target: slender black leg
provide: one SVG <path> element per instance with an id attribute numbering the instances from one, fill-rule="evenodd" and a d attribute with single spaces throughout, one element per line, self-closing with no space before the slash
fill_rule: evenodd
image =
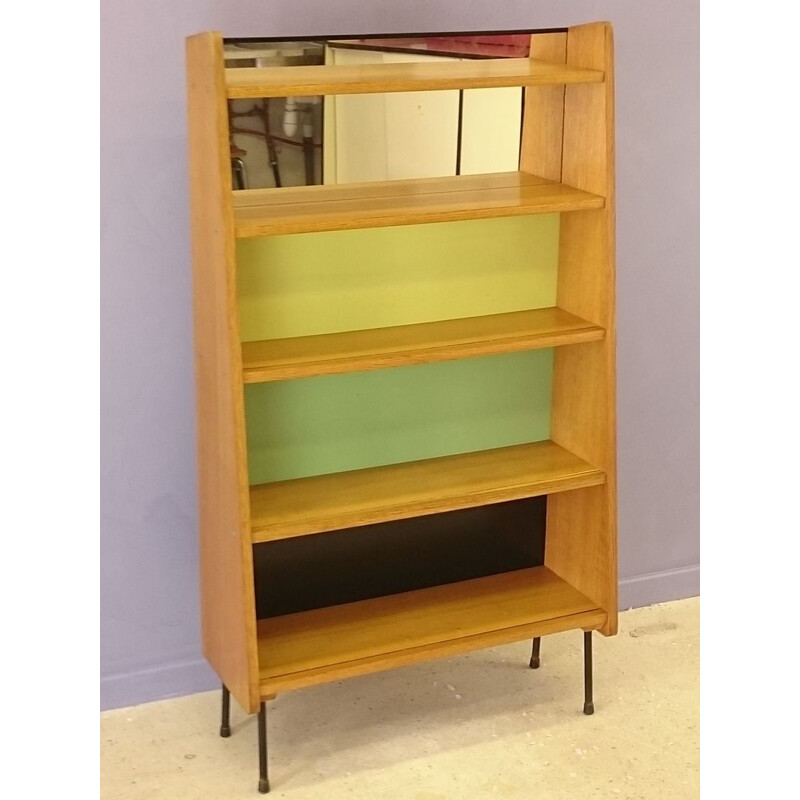
<path id="1" fill-rule="evenodd" d="M 584 662 L 585 684 L 585 691 L 584 714 L 590 715 L 594 714 L 593 693 L 593 685 L 592 644 L 592 631 L 584 631 Z"/>
<path id="2" fill-rule="evenodd" d="M 540 648 L 541 638 L 537 637 L 533 639 L 532 649 L 532 653 L 529 665 L 531 669 L 538 669 L 540 666 Z"/>
<path id="3" fill-rule="evenodd" d="M 266 704 L 262 701 L 258 715 L 259 762 L 259 792 L 264 794 L 269 792 L 268 768 L 267 763 L 267 740 L 266 717 Z"/>
<path id="4" fill-rule="evenodd" d="M 230 722 L 230 692 L 226 686 L 222 683 L 222 711 L 221 716 L 220 737 L 227 738 L 231 736 Z"/>

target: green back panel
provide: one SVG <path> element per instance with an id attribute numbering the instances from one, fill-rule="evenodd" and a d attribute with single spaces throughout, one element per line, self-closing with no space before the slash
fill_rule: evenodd
<path id="1" fill-rule="evenodd" d="M 242 240 L 237 246 L 241 331 L 243 341 L 316 334 L 521 310 L 555 305 L 559 215 L 538 216 L 273 237 Z M 549 438 L 552 373 L 552 350 L 530 352 L 246 386 L 245 392 L 250 482 L 260 483 L 536 441 Z"/>
<path id="2" fill-rule="evenodd" d="M 552 367 L 552 349 L 522 353 L 246 386 L 247 433 L 251 484 L 401 462 L 541 440 L 549 438 Z"/>

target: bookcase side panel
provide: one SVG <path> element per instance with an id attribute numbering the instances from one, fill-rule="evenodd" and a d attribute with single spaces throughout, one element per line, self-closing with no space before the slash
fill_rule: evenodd
<path id="1" fill-rule="evenodd" d="M 570 28 L 567 37 L 567 64 L 604 70 L 606 82 L 592 86 L 569 86 L 565 88 L 562 175 L 565 183 L 606 197 L 604 209 L 562 215 L 558 284 L 558 306 L 606 328 L 604 341 L 557 349 L 554 366 L 552 420 L 552 440 L 605 471 L 608 480 L 604 486 L 555 495 L 549 504 L 545 564 L 605 610 L 609 616 L 602 632 L 611 636 L 617 629 L 616 482 L 615 428 L 614 187 L 613 45 L 611 27 L 607 22 Z"/>
<path id="2" fill-rule="evenodd" d="M 249 530 L 249 507 L 240 349 L 235 284 L 235 251 L 222 40 L 219 33 L 206 33 L 187 38 L 188 111 L 194 301 L 198 444 L 198 484 L 202 627 L 204 655 L 243 708 L 250 713 L 257 710 L 259 697 L 252 554 Z"/>

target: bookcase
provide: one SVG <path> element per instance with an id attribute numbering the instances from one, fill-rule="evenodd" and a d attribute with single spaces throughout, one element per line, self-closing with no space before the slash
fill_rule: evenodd
<path id="1" fill-rule="evenodd" d="M 189 142 L 197 397 L 201 598 L 204 653 L 223 685 L 221 735 L 230 735 L 229 695 L 248 713 L 258 712 L 260 792 L 268 792 L 266 703 L 281 692 L 532 637 L 531 667 L 538 667 L 541 636 L 569 630 L 584 631 L 585 713 L 592 713 L 591 633 L 614 634 L 617 628 L 615 425 L 613 48 L 608 22 L 532 34 L 529 59 L 225 69 L 222 34 L 207 32 L 187 39 Z M 228 99 L 510 87 L 525 87 L 519 169 L 513 172 L 337 185 L 232 191 Z"/>

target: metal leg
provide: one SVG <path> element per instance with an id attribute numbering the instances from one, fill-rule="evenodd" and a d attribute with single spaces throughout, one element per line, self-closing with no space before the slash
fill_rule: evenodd
<path id="1" fill-rule="evenodd" d="M 592 631 L 584 631 L 584 663 L 585 691 L 584 714 L 590 715 L 594 714 L 593 693 L 593 684 L 592 643 Z"/>
<path id="2" fill-rule="evenodd" d="M 231 736 L 230 722 L 230 693 L 227 687 L 222 683 L 222 708 L 220 732 L 220 737 L 227 738 Z"/>
<path id="3" fill-rule="evenodd" d="M 538 669 L 540 666 L 540 649 L 541 637 L 537 637 L 533 639 L 532 649 L 532 653 L 529 665 L 531 669 Z"/>
<path id="4" fill-rule="evenodd" d="M 262 701 L 258 715 L 259 762 L 259 792 L 263 794 L 268 793 L 270 788 L 268 777 L 267 750 L 266 708 L 266 704 Z"/>

